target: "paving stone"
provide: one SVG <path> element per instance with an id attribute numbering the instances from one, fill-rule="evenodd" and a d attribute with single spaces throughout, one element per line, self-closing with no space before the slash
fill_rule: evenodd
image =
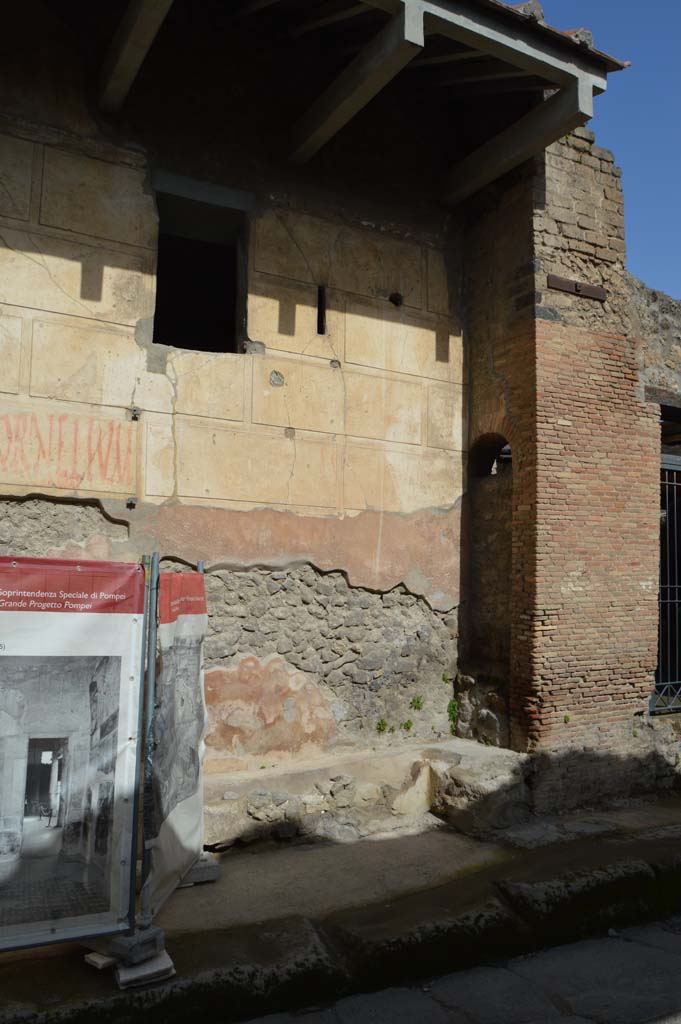
<path id="1" fill-rule="evenodd" d="M 681 989 L 678 957 L 662 950 L 649 948 L 619 939 L 611 938 L 586 941 L 553 949 L 531 957 L 517 959 L 508 964 L 511 970 L 553 997 L 565 1000 L 566 1008 L 574 1014 L 609 1024 L 644 1024 L 669 1014 L 681 1012 Z"/>
<path id="2" fill-rule="evenodd" d="M 272 1015 L 255 1019 L 245 1024 L 338 1024 L 338 1019 L 334 1014 L 333 1010 L 321 1010 L 306 1013 L 293 1015 L 288 1013 Z"/>
<path id="3" fill-rule="evenodd" d="M 681 955 L 681 933 L 664 926 L 652 925 L 629 928 L 622 931 L 620 937 L 628 941 L 659 949 L 672 954 Z"/>
<path id="4" fill-rule="evenodd" d="M 336 1004 L 334 1010 L 338 1024 L 417 1024 L 469 1024 L 467 1017 L 445 1009 L 427 994 L 417 989 L 395 988 L 380 992 L 349 997 Z"/>
<path id="5" fill-rule="evenodd" d="M 483 967 L 450 975 L 440 979 L 432 985 L 431 992 L 434 998 L 448 1007 L 457 1008 L 488 1024 L 527 1024 L 532 1021 L 559 1017 L 559 1013 L 553 1004 L 535 987 L 505 968 L 487 968 Z"/>

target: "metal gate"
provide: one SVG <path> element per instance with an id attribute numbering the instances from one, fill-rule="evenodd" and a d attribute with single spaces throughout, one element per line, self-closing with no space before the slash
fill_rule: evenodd
<path id="1" fill-rule="evenodd" d="M 681 468 L 681 457 L 664 455 L 662 460 L 661 479 L 661 515 L 659 609 L 659 648 L 655 690 L 651 699 L 651 711 L 658 712 L 681 710 Z"/>

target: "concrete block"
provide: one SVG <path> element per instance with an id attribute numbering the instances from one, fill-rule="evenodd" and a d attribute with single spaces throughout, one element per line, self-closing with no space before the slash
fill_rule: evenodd
<path id="1" fill-rule="evenodd" d="M 2 369 L 0 376 L 0 391 L 4 393 L 17 394 L 19 390 L 20 376 L 22 319 L 0 311 L 0 365 Z"/>
<path id="2" fill-rule="evenodd" d="M 171 978 L 176 972 L 172 961 L 167 952 L 163 951 L 156 956 L 140 964 L 133 966 L 120 965 L 115 968 L 115 975 L 118 986 L 122 989 L 147 985 Z"/>
<path id="3" fill-rule="evenodd" d="M 28 220 L 29 214 L 32 171 L 33 144 L 25 140 L 2 134 L 0 139 L 0 215 L 24 221 Z"/>
<path id="4" fill-rule="evenodd" d="M 103 970 L 115 966 L 118 962 L 116 957 L 95 952 L 92 952 L 84 956 L 84 962 L 98 970 Z"/>
<path id="5" fill-rule="evenodd" d="M 153 196 L 146 185 L 143 171 L 47 146 L 45 154 L 41 206 L 41 224 L 106 239 L 151 248 L 156 246 L 157 216 Z"/>
<path id="6" fill-rule="evenodd" d="M 107 952 L 119 958 L 127 965 L 136 965 L 151 961 L 163 953 L 165 946 L 165 938 L 164 933 L 159 927 L 151 926 L 144 929 L 136 928 L 133 934 L 122 934 L 97 942 L 95 947 L 101 952 Z"/>

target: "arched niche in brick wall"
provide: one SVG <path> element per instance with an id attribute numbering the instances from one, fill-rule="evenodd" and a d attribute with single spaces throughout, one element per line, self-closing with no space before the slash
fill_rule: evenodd
<path id="1" fill-rule="evenodd" d="M 495 433 L 488 433 L 480 436 L 470 448 L 468 460 L 469 478 L 480 478 L 511 470 L 512 458 L 511 446 L 503 435 Z"/>
<path id="2" fill-rule="evenodd" d="M 506 689 L 509 679 L 511 626 L 512 530 L 512 499 L 513 479 L 511 446 L 503 435 L 491 433 L 480 436 L 470 448 L 468 463 L 469 532 L 470 551 L 469 556 L 468 633 L 465 651 L 466 670 L 479 679 L 494 682 Z"/>

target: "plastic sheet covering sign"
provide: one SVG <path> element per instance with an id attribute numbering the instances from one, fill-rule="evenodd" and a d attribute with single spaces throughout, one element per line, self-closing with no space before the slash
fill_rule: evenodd
<path id="1" fill-rule="evenodd" d="M 145 573 L 142 565 L 0 558 L 0 950 L 125 930 L 130 924 L 131 859 L 135 834 L 135 797 L 137 776 L 141 665 L 144 630 Z"/>
<path id="2" fill-rule="evenodd" d="M 203 574 L 190 573 L 161 573 L 159 584 L 159 625 L 160 671 L 157 676 L 154 721 L 153 779 L 153 807 L 145 807 L 145 816 L 152 818 L 151 837 L 146 844 L 151 850 L 151 867 L 149 880 L 152 917 L 201 855 L 203 844 L 203 791 L 202 768 L 206 714 L 203 686 L 203 641 L 207 626 L 207 612 Z"/>

